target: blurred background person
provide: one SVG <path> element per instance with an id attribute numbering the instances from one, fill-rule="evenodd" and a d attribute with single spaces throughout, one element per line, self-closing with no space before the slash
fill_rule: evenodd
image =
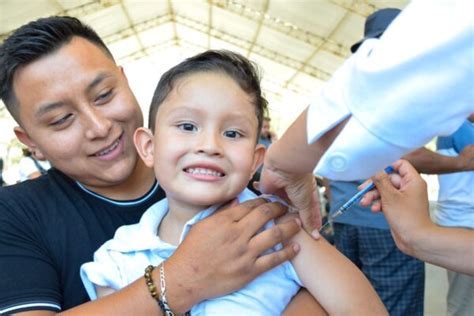
<path id="1" fill-rule="evenodd" d="M 20 183 L 27 180 L 36 178 L 42 175 L 47 173 L 47 170 L 51 167 L 50 162 L 37 159 L 31 151 L 27 148 L 23 148 L 23 156 L 19 163 L 19 169 Z"/>
<path id="2" fill-rule="evenodd" d="M 3 173 L 4 163 L 3 158 L 0 157 L 0 187 L 2 187 L 6 185 L 6 184 L 3 178 Z"/>
<path id="3" fill-rule="evenodd" d="M 271 130 L 271 118 L 267 115 L 266 114 L 263 121 L 258 143 L 264 145 L 266 149 L 267 148 L 271 145 L 271 143 L 277 140 L 277 136 L 276 133 Z"/>

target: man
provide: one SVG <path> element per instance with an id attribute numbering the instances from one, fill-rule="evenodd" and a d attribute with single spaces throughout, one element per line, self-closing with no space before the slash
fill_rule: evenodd
<path id="1" fill-rule="evenodd" d="M 88 300 L 79 278 L 79 268 L 82 263 L 91 260 L 93 252 L 104 242 L 112 237 L 117 227 L 137 222 L 144 210 L 164 196 L 150 171 L 137 156 L 132 140 L 133 133 L 143 122 L 142 114 L 121 67 L 117 66 L 110 52 L 94 31 L 76 19 L 68 17 L 52 17 L 32 22 L 15 31 L 0 47 L 0 94 L 9 111 L 20 126 L 15 128 L 16 136 L 41 159 L 48 159 L 54 167 L 46 176 L 0 190 L 0 314 L 21 313 L 39 315 L 49 315 L 68 309 L 71 314 L 160 315 L 160 310 L 149 293 L 143 278 L 105 299 L 83 304 Z M 197 302 L 238 289 L 262 272 L 294 256 L 298 249 L 297 245 L 288 245 L 275 254 L 259 256 L 263 251 L 294 234 L 299 228 L 295 221 L 284 223 L 264 234 L 255 234 L 264 223 L 285 211 L 280 205 L 260 201 L 252 201 L 221 212 L 194 227 L 188 237 L 167 262 L 166 276 L 168 301 L 173 311 L 182 314 Z M 155 281 L 160 279 L 157 271 L 152 274 Z"/>
<path id="2" fill-rule="evenodd" d="M 369 208 L 365 208 L 354 204 L 349 212 L 337 218 L 333 223 L 334 233 L 334 241 L 336 248 L 352 261 L 356 266 L 360 268 L 373 285 L 388 311 L 390 315 L 423 315 L 425 267 L 422 261 L 406 255 L 398 249 L 391 235 L 387 222 L 382 213 L 373 214 Z M 354 53 L 366 39 L 379 38 L 400 12 L 397 8 L 386 8 L 374 12 L 366 20 L 364 32 L 364 39 L 353 45 L 350 50 Z M 331 195 L 330 208 L 330 214 L 333 214 L 358 191 L 358 187 L 365 179 L 357 181 L 329 181 Z M 379 107 L 384 107 L 383 101 Z"/>
<path id="3" fill-rule="evenodd" d="M 472 231 L 474 227 L 474 115 L 473 113 L 453 135 L 437 138 L 437 153 L 424 148 L 415 151 L 403 157 L 414 165 L 418 172 L 433 174 L 438 174 L 439 186 L 439 191 L 435 216 L 437 224 L 444 227 L 452 227 L 465 228 Z M 472 315 L 474 311 L 474 302 L 472 298 L 474 291 L 474 276 L 454 271 L 447 270 L 449 285 L 447 300 L 447 315 Z"/>

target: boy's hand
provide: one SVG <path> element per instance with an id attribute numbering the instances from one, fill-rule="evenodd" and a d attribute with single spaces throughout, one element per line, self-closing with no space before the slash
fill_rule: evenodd
<path id="1" fill-rule="evenodd" d="M 321 226 L 321 218 L 319 198 L 319 193 L 314 176 L 310 173 L 300 175 L 290 174 L 286 174 L 280 171 L 270 170 L 264 166 L 260 179 L 259 188 L 262 193 L 269 193 L 274 194 L 289 202 L 290 206 L 298 211 L 303 225 L 304 229 L 315 238 L 319 238 L 319 229 Z"/>
<path id="2" fill-rule="evenodd" d="M 278 224 L 263 232 L 257 233 L 269 220 L 274 219 L 286 213 L 286 208 L 279 203 L 267 203 L 262 199 L 256 199 L 232 206 L 216 213 L 193 226 L 188 235 L 176 251 L 168 260 L 166 276 L 167 277 L 168 299 L 171 307 L 177 312 L 184 312 L 200 301 L 236 291 L 262 273 L 294 257 L 299 250 L 299 245 L 292 243 L 285 245 L 282 250 L 268 254 L 262 255 L 265 251 L 279 243 L 287 241 L 300 230 L 298 222 L 294 220 Z M 186 303 L 179 299 L 179 293 L 187 293 Z"/>

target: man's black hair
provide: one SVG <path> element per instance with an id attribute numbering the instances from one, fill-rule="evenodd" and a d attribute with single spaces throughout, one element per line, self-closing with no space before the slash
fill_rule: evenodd
<path id="1" fill-rule="evenodd" d="M 69 42 L 75 36 L 81 37 L 91 42 L 104 51 L 105 54 L 113 60 L 113 57 L 103 41 L 92 28 L 84 24 L 76 18 L 65 16 L 55 16 L 51 17 L 43 18 L 28 23 L 15 30 L 3 43 L 0 47 L 0 96 L 10 113 L 16 120 L 19 123 L 17 98 L 16 98 L 13 87 L 13 81 L 16 71 L 25 66 L 57 50 Z"/>
<path id="2" fill-rule="evenodd" d="M 164 101 L 172 90 L 177 81 L 189 75 L 201 72 L 217 72 L 225 74 L 234 80 L 240 87 L 244 91 L 252 98 L 258 122 L 258 133 L 260 133 L 264 115 L 267 111 L 267 101 L 264 97 L 260 85 L 260 76 L 257 65 L 241 55 L 227 50 L 209 50 L 189 58 L 167 71 L 161 78 L 154 93 L 149 112 L 149 128 L 154 132 L 156 116 L 159 107 Z"/>

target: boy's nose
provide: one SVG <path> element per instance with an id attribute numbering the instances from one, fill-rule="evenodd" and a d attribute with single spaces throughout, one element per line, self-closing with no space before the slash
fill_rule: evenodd
<path id="1" fill-rule="evenodd" d="M 199 138 L 198 143 L 196 147 L 196 151 L 199 153 L 205 154 L 213 156 L 222 154 L 222 149 L 219 136 L 212 133 L 202 133 Z"/>

